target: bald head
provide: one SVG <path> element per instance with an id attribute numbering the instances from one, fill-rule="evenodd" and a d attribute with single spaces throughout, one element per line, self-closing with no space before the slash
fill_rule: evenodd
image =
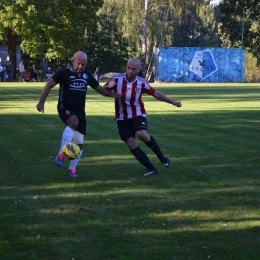
<path id="1" fill-rule="evenodd" d="M 80 73 L 85 70 L 85 68 L 87 64 L 87 54 L 85 52 L 79 51 L 75 53 L 73 59 L 72 63 L 73 67 L 73 70 L 78 73 Z"/>
<path id="2" fill-rule="evenodd" d="M 75 53 L 73 59 L 87 59 L 87 54 L 85 52 L 79 51 Z"/>
<path id="3" fill-rule="evenodd" d="M 135 66 L 140 69 L 141 69 L 141 61 L 140 60 L 136 58 L 133 58 L 129 60 L 127 64 L 128 66 L 130 64 Z"/>
<path id="4" fill-rule="evenodd" d="M 140 60 L 136 58 L 133 58 L 128 61 L 127 66 L 126 77 L 129 82 L 131 82 L 135 80 L 137 76 L 141 69 L 141 64 Z"/>

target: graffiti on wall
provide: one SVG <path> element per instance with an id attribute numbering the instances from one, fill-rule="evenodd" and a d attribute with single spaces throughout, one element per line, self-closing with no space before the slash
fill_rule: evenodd
<path id="1" fill-rule="evenodd" d="M 160 48 L 155 55 L 156 59 L 155 70 L 155 80 L 166 82 L 244 82 L 245 50 L 240 48 L 191 48 L 185 47 L 181 48 L 169 47 L 167 48 Z"/>

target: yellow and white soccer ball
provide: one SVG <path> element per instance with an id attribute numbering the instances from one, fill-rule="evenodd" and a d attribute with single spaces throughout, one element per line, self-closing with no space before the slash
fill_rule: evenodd
<path id="1" fill-rule="evenodd" d="M 65 158 L 69 160 L 71 160 L 76 159 L 79 155 L 80 151 L 80 147 L 76 144 L 74 142 L 70 142 L 66 144 L 65 144 L 62 149 L 62 154 L 63 152 L 64 158 Z"/>

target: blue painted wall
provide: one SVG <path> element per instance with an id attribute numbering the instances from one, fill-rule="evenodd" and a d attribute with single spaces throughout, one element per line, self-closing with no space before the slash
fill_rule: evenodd
<path id="1" fill-rule="evenodd" d="M 180 48 L 172 47 L 164 48 L 157 49 L 157 53 L 155 53 L 155 80 L 165 82 L 244 82 L 245 51 L 245 49 L 237 48 L 192 48 L 186 47 Z"/>

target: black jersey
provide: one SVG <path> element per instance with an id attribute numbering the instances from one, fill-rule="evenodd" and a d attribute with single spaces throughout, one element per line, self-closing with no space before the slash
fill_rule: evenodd
<path id="1" fill-rule="evenodd" d="M 55 82 L 60 84 L 59 95 L 58 105 L 58 109 L 65 107 L 70 107 L 80 111 L 85 112 L 85 105 L 87 89 L 88 85 L 95 89 L 99 84 L 93 76 L 93 75 L 86 70 L 79 74 L 73 71 L 71 67 L 60 70 L 52 77 Z"/>

